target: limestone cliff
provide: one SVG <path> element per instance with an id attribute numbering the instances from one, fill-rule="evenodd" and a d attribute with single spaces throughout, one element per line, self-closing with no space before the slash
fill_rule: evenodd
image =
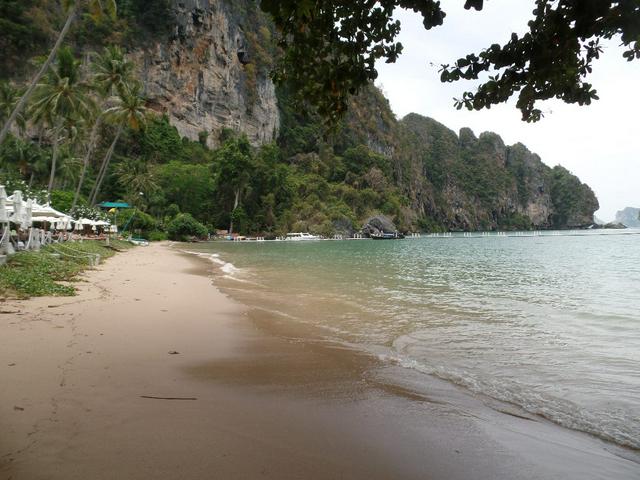
<path id="1" fill-rule="evenodd" d="M 370 88 L 353 101 L 343 129 L 340 147 L 357 144 L 364 144 L 374 151 L 389 158 L 393 169 L 396 184 L 409 200 L 409 210 L 400 224 L 418 223 L 428 229 L 438 227 L 457 230 L 577 228 L 593 224 L 593 213 L 599 205 L 591 189 L 562 167 L 550 168 L 522 144 L 507 146 L 497 133 L 485 132 L 477 136 L 468 128 L 461 129 L 459 135 L 434 119 L 411 113 L 399 121 L 394 117 L 386 100 L 376 88 Z"/>
<path id="2" fill-rule="evenodd" d="M 267 28 L 261 25 L 255 2 L 247 1 L 242 10 L 234 11 L 232 3 L 221 0 L 173 0 L 175 23 L 172 33 L 167 37 L 155 39 L 132 53 L 133 60 L 138 66 L 150 107 L 167 115 L 180 134 L 195 141 L 204 133 L 210 146 L 217 145 L 220 132 L 227 128 L 246 134 L 254 145 L 270 142 L 277 136 L 279 117 L 275 90 L 266 70 L 251 57 L 250 44 L 256 44 L 256 32 L 270 33 Z"/>
<path id="3" fill-rule="evenodd" d="M 408 164 L 414 173 L 419 172 L 429 183 L 413 181 L 413 189 L 408 185 L 407 193 L 414 201 L 415 206 L 437 222 L 453 229 L 467 230 L 525 228 L 568 228 L 585 227 L 593 224 L 593 213 L 599 205 L 591 189 L 562 167 L 550 168 L 537 156 L 520 143 L 507 147 L 499 135 L 486 131 L 478 137 L 469 129 L 463 128 L 458 135 L 434 120 L 412 113 L 399 122 L 399 127 L 405 131 L 406 140 L 401 151 L 406 157 L 397 160 Z"/>

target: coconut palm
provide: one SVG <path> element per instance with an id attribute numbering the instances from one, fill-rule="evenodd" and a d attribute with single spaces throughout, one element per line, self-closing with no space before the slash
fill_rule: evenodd
<path id="1" fill-rule="evenodd" d="M 75 131 L 77 124 L 78 118 L 89 115 L 96 107 L 89 96 L 87 85 L 81 81 L 80 72 L 80 65 L 69 48 L 63 48 L 59 50 L 57 63 L 49 71 L 43 82 L 37 85 L 34 101 L 31 110 L 32 117 L 35 122 L 45 125 L 49 128 L 52 140 L 52 161 L 48 192 L 52 190 L 55 177 L 59 146 L 65 132 L 69 135 Z"/>
<path id="2" fill-rule="evenodd" d="M 141 192 L 146 196 L 155 193 L 159 188 L 152 165 L 140 159 L 133 159 L 129 158 L 116 165 L 115 170 L 118 179 L 118 183 L 124 188 L 129 195 L 137 195 Z"/>
<path id="3" fill-rule="evenodd" d="M 105 118 L 109 120 L 117 127 L 116 134 L 105 156 L 100 168 L 94 189 L 91 196 L 90 203 L 94 205 L 105 177 L 116 146 L 125 127 L 127 126 L 133 130 L 138 130 L 144 126 L 149 112 L 145 105 L 145 100 L 141 94 L 142 87 L 139 81 L 133 81 L 129 84 L 124 86 L 118 94 L 113 100 L 113 106 L 105 110 Z"/>
<path id="4" fill-rule="evenodd" d="M 92 64 L 92 68 L 94 73 L 92 81 L 94 87 L 102 99 L 110 97 L 115 91 L 122 92 L 126 85 L 132 81 L 134 67 L 133 63 L 127 60 L 124 53 L 120 47 L 116 46 L 107 46 L 101 56 L 100 54 Z M 97 144 L 98 136 L 103 117 L 102 112 L 106 106 L 106 101 L 103 99 L 103 104 L 93 119 L 93 125 L 84 158 L 80 178 L 78 182 L 72 205 L 72 208 L 76 206 L 85 177 L 89 162 Z"/>
<path id="5" fill-rule="evenodd" d="M 61 148 L 60 157 L 59 175 L 62 181 L 62 189 L 66 189 L 68 185 L 73 185 L 78 179 L 78 174 L 80 170 L 81 159 L 74 155 L 73 149 L 67 144 L 65 148 Z"/>
<path id="6" fill-rule="evenodd" d="M 92 64 L 92 68 L 94 73 L 93 82 L 97 89 L 101 92 L 103 96 L 110 96 L 117 92 L 123 91 L 133 78 L 134 64 L 126 58 L 124 51 L 118 46 L 112 45 L 106 47 L 101 55 L 100 54 Z"/>
<path id="7" fill-rule="evenodd" d="M 56 57 L 65 37 L 74 21 L 83 9 L 87 9 L 93 18 L 98 21 L 105 15 L 115 19 L 117 8 L 116 0 L 62 0 L 62 6 L 67 15 L 66 21 L 54 45 L 47 58 L 37 73 L 32 80 L 25 92 L 20 98 L 0 131 L 0 145 L 4 141 L 12 125 L 17 119 L 19 115 L 24 109 L 28 101 L 42 78 L 47 72 Z"/>
<path id="8" fill-rule="evenodd" d="M 9 137 L 3 146 L 1 151 L 2 159 L 9 164 L 15 167 L 23 180 L 35 175 L 35 164 L 40 161 L 43 156 L 42 151 L 34 142 L 26 141 L 16 137 Z"/>
<path id="9" fill-rule="evenodd" d="M 0 122 L 5 123 L 10 116 L 20 98 L 20 91 L 8 82 L 0 82 Z M 15 121 L 21 131 L 24 131 L 26 122 L 23 114 L 19 113 L 16 118 Z"/>

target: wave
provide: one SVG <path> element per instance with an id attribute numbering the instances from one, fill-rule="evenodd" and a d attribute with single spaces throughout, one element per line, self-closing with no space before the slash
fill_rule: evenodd
<path id="1" fill-rule="evenodd" d="M 589 411 L 570 401 L 554 396 L 531 391 L 514 383 L 494 381 L 474 377 L 467 372 L 452 370 L 448 370 L 442 366 L 436 367 L 409 357 L 394 353 L 378 353 L 377 356 L 381 361 L 390 363 L 447 381 L 473 392 L 500 401 L 515 405 L 530 413 L 544 418 L 564 427 L 584 432 L 621 446 L 640 450 L 640 438 L 637 434 L 637 419 L 625 417 L 610 411 Z"/>

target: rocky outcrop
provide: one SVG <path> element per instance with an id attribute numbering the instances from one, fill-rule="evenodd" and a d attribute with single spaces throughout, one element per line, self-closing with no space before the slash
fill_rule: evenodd
<path id="1" fill-rule="evenodd" d="M 620 223 L 630 228 L 640 228 L 640 208 L 627 207 L 622 210 L 617 212 L 615 218 L 615 222 Z"/>
<path id="2" fill-rule="evenodd" d="M 253 53 L 248 50 L 248 35 L 255 35 L 261 25 L 250 24 L 244 13 L 233 12 L 231 3 L 220 0 L 173 0 L 176 24 L 171 35 L 132 53 L 134 62 L 138 65 L 150 107 L 167 115 L 180 134 L 195 141 L 205 134 L 210 147 L 217 146 L 221 130 L 227 128 L 246 134 L 252 144 L 257 145 L 276 139 L 279 123 L 279 116 L 274 86 L 266 72 L 253 63 L 246 63 Z M 247 0 L 243 6 L 242 12 L 256 8 L 255 3 Z"/>
<path id="3" fill-rule="evenodd" d="M 383 215 L 378 215 L 368 218 L 362 229 L 363 234 L 367 236 L 374 235 L 379 235 L 387 233 L 396 233 L 397 229 L 393 222 L 387 217 Z"/>

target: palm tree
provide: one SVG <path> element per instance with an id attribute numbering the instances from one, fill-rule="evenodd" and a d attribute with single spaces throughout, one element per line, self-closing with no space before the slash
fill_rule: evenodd
<path id="1" fill-rule="evenodd" d="M 103 96 L 109 96 L 114 94 L 114 91 L 119 92 L 123 91 L 130 82 L 133 76 L 134 65 L 131 61 L 127 60 L 125 53 L 119 46 L 112 45 L 106 47 L 103 53 L 97 57 L 92 66 L 94 72 L 93 83 Z"/>
<path id="2" fill-rule="evenodd" d="M 47 125 L 51 130 L 53 148 L 51 170 L 48 188 L 48 192 L 52 190 L 55 177 L 57 159 L 59 151 L 59 144 L 64 131 L 71 133 L 75 128 L 75 123 L 79 117 L 87 116 L 95 108 L 91 98 L 87 95 L 88 91 L 87 85 L 80 80 L 80 64 L 74 57 L 69 48 L 61 48 L 58 53 L 58 60 L 54 68 L 50 69 L 43 83 L 37 85 L 34 102 L 31 110 L 34 121 Z"/>
<path id="3" fill-rule="evenodd" d="M 81 159 L 75 156 L 72 148 L 68 144 L 65 148 L 61 149 L 59 170 L 62 181 L 62 188 L 66 189 L 69 184 L 73 185 L 78 179 L 78 175 L 80 168 Z"/>
<path id="4" fill-rule="evenodd" d="M 87 8 L 94 19 L 99 21 L 105 14 L 112 18 L 115 18 L 117 10 L 116 0 L 62 0 L 62 5 L 67 15 L 65 23 L 54 45 L 47 58 L 37 73 L 33 78 L 27 89 L 16 104 L 8 118 L 5 122 L 0 133 L 0 144 L 2 144 L 8 133 L 12 125 L 23 110 L 27 103 L 43 76 L 48 72 L 51 65 L 56 57 L 65 37 L 78 14 L 83 8 Z"/>
<path id="5" fill-rule="evenodd" d="M 20 98 L 20 92 L 11 84 L 7 82 L 0 82 L 0 122 L 4 123 L 10 116 Z M 15 120 L 20 130 L 24 131 L 26 122 L 23 114 L 19 113 Z"/>
<path id="6" fill-rule="evenodd" d="M 120 47 L 116 46 L 107 46 L 104 51 L 92 64 L 94 75 L 92 80 L 93 86 L 102 99 L 107 98 L 114 94 L 114 90 L 120 92 L 124 91 L 126 85 L 132 81 L 134 67 L 133 63 L 127 60 L 124 53 Z M 97 143 L 99 130 L 102 123 L 103 116 L 102 113 L 106 103 L 103 99 L 103 104 L 97 113 L 94 117 L 93 125 L 83 162 L 82 171 L 77 186 L 72 205 L 72 209 L 76 206 L 89 164 L 90 159 L 95 149 Z"/>
<path id="7" fill-rule="evenodd" d="M 146 198 L 158 191 L 160 187 L 156 181 L 155 175 L 152 167 L 149 163 L 139 159 L 127 159 L 116 165 L 115 170 L 118 179 L 118 183 L 125 189 L 127 198 L 131 199 L 133 204 L 139 207 L 142 197 Z M 140 193 L 144 194 L 141 197 Z"/>
<path id="8" fill-rule="evenodd" d="M 129 85 L 125 85 L 114 99 L 114 105 L 103 112 L 106 118 L 112 121 L 117 127 L 116 134 L 104 158 L 100 168 L 94 189 L 91 195 L 90 203 L 94 205 L 107 172 L 109 164 L 120 136 L 124 130 L 125 126 L 129 127 L 133 130 L 138 130 L 144 126 L 149 112 L 145 105 L 145 100 L 141 94 L 142 87 L 140 82 L 132 81 Z"/>
<path id="9" fill-rule="evenodd" d="M 33 166 L 37 160 L 40 153 L 34 143 L 23 141 L 16 137 L 11 144 L 10 155 L 13 161 L 16 165 L 23 179 L 26 179 L 29 174 L 33 175 Z"/>

